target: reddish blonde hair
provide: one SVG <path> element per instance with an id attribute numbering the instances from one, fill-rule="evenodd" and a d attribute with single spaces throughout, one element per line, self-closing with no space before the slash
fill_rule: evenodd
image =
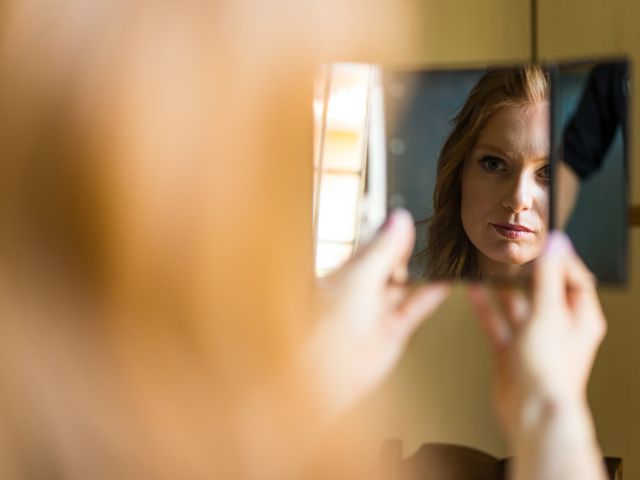
<path id="1" fill-rule="evenodd" d="M 463 228 L 460 214 L 461 204 L 461 181 L 464 162 L 474 147 L 479 134 L 490 117 L 499 109 L 506 106 L 518 106 L 549 100 L 549 84 L 548 75 L 544 68 L 538 65 L 528 65 L 523 67 L 489 69 L 472 90 L 464 105 L 453 121 L 454 126 L 443 147 L 438 161 L 437 176 L 433 197 L 434 213 L 428 221 L 428 240 L 426 248 L 415 256 L 414 261 L 422 265 L 422 269 L 428 278 L 444 278 L 479 277 L 479 272 L 475 248 L 467 236 Z"/>

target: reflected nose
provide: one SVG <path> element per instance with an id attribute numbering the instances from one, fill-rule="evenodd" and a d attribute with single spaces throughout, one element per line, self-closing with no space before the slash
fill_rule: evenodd
<path id="1" fill-rule="evenodd" d="M 535 184 L 535 180 L 531 178 L 529 174 L 523 171 L 521 174 L 511 179 L 510 184 L 502 202 L 503 207 L 515 213 L 531 209 L 533 205 L 533 201 Z"/>

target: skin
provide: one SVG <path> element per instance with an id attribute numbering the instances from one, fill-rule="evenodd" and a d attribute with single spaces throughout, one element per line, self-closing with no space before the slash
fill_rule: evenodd
<path id="1" fill-rule="evenodd" d="M 242 411 L 253 413 L 245 417 L 244 453 L 253 459 L 260 459 L 260 463 L 254 463 L 257 479 L 299 478 L 299 470 L 309 454 L 318 448 L 317 442 L 339 416 L 380 385 L 399 361 L 412 334 L 441 304 L 449 295 L 450 285 L 443 283 L 430 283 L 416 287 L 397 280 L 407 268 L 415 240 L 414 220 L 406 210 L 395 210 L 370 244 L 364 246 L 343 266 L 328 276 L 319 279 L 315 293 L 314 326 L 301 346 L 299 353 L 288 365 L 277 383 L 260 387 Z M 282 452 L 287 452 L 286 462 L 282 462 Z M 287 411 L 286 416 L 273 413 Z"/>
<path id="2" fill-rule="evenodd" d="M 461 217 L 464 230 L 477 250 L 480 270 L 483 275 L 518 275 L 524 266 L 540 255 L 547 235 L 549 196 L 549 102 L 538 102 L 533 104 L 502 107 L 488 119 L 463 167 Z M 495 225 L 517 225 L 529 228 L 531 232 L 521 233 L 518 238 L 506 238 L 503 230 Z"/>
<path id="3" fill-rule="evenodd" d="M 606 332 L 606 321 L 601 308 L 593 276 L 576 254 L 566 236 L 559 232 L 552 232 L 544 254 L 533 265 L 529 294 L 512 288 L 504 288 L 497 291 L 498 306 L 490 301 L 486 291 L 480 286 L 472 287 L 470 292 L 473 307 L 490 343 L 495 363 L 494 404 L 500 422 L 513 450 L 515 459 L 510 478 L 514 480 L 604 480 L 607 476 L 603 468 L 602 453 L 598 445 L 592 417 L 587 400 L 587 385 L 597 351 Z"/>
<path id="4" fill-rule="evenodd" d="M 305 373 L 305 378 L 314 378 L 314 384 L 323 391 L 315 393 L 315 398 L 323 398 L 323 410 L 327 411 L 329 417 L 345 409 L 379 384 L 398 362 L 408 339 L 418 326 L 438 308 L 448 295 L 450 288 L 449 284 L 433 282 L 414 288 L 406 282 L 407 264 L 415 243 L 415 231 L 411 214 L 400 208 L 393 213 L 373 241 L 364 247 L 343 267 L 329 276 L 319 280 L 317 292 L 318 322 L 302 357 L 312 373 Z"/>

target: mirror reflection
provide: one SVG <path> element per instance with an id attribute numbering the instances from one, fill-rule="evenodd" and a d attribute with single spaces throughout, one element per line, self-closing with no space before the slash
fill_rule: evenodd
<path id="1" fill-rule="evenodd" d="M 346 261 L 363 241 L 372 236 L 386 217 L 386 160 L 384 140 L 384 114 L 380 67 L 372 64 L 335 63 L 321 66 L 317 72 L 313 107 L 314 113 L 314 209 L 315 271 L 317 276 L 326 276 Z"/>
<path id="2" fill-rule="evenodd" d="M 359 212 L 365 178 L 364 171 L 365 165 L 368 103 L 372 66 L 364 64 L 346 64 L 321 65 L 316 75 L 314 102 L 314 219 L 316 275 L 326 275 L 344 262 L 356 248 L 358 239 Z"/>
<path id="3" fill-rule="evenodd" d="M 630 79 L 627 61 L 608 61 L 561 65 L 549 69 L 539 65 L 448 70 L 423 69 L 397 70 L 364 64 L 331 64 L 319 71 L 314 104 L 315 119 L 314 222 L 316 245 L 316 273 L 326 275 L 351 256 L 362 239 L 379 224 L 386 208 L 406 207 L 415 218 L 417 239 L 410 263 L 410 278 L 417 281 L 432 279 L 519 279 L 528 277 L 531 263 L 541 252 L 548 232 L 551 190 L 553 194 L 554 225 L 567 231 L 581 257 L 602 283 L 624 283 L 627 275 L 627 117 Z M 372 184 L 383 182 L 388 190 L 381 194 L 373 195 Z M 374 101 L 378 77 L 383 94 L 378 105 Z M 550 159 L 551 150 L 558 161 L 552 181 Z M 383 173 L 372 183 L 371 170 L 376 165 Z M 374 155 L 373 144 L 386 155 Z M 555 147 L 550 149 L 552 123 Z"/>
<path id="4" fill-rule="evenodd" d="M 630 88 L 629 66 L 627 61 L 602 61 L 597 63 L 565 64 L 559 66 L 555 81 L 556 87 L 554 97 L 554 127 L 559 146 L 553 149 L 560 155 L 554 185 L 555 223 L 566 230 L 579 254 L 601 283 L 623 284 L 627 278 L 627 222 L 628 189 L 627 156 L 628 147 L 627 117 Z"/>
<path id="5" fill-rule="evenodd" d="M 488 70 L 400 72 L 389 73 L 385 82 L 389 149 L 391 203 L 408 208 L 417 220 L 417 242 L 410 266 L 412 280 L 423 280 L 435 278 L 499 279 L 528 276 L 531 262 L 541 253 L 548 229 L 550 168 L 549 163 L 550 132 L 549 119 L 550 82 L 546 69 L 535 64 L 508 68 L 492 68 Z"/>

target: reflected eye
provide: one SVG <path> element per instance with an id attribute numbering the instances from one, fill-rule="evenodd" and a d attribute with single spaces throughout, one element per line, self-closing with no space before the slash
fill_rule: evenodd
<path id="1" fill-rule="evenodd" d="M 547 184 L 550 180 L 550 165 L 545 165 L 545 166 L 538 170 L 537 175 Z"/>
<path id="2" fill-rule="evenodd" d="M 491 173 L 496 172 L 501 172 L 506 170 L 506 166 L 505 161 L 497 157 L 488 155 L 489 156 L 484 156 L 480 158 L 479 162 L 483 169 Z"/>

